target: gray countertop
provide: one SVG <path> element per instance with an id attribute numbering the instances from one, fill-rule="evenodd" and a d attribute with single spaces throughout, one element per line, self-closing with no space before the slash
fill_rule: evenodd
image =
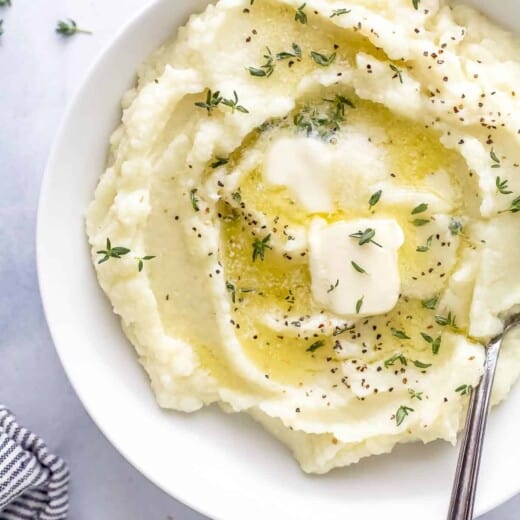
<path id="1" fill-rule="evenodd" d="M 106 440 L 89 418 L 72 389 L 57 358 L 43 315 L 37 283 L 34 235 L 39 188 L 47 155 L 66 105 L 94 58 L 123 23 L 143 6 L 142 0 L 12 0 L 13 7 L 0 9 L 0 19 L 4 19 L 4 34 L 0 39 L 0 64 L 2 75 L 0 90 L 0 288 L 0 399 L 15 412 L 21 422 L 46 438 L 50 447 L 68 461 L 72 472 L 70 518 L 77 520 L 152 520 L 159 519 L 194 520 L 203 518 L 167 496 L 132 468 Z M 54 33 L 56 21 L 68 17 L 74 18 L 83 26 L 94 31 L 93 35 L 81 35 L 65 40 Z M 481 520 L 517 520 L 520 516 L 520 496 Z"/>

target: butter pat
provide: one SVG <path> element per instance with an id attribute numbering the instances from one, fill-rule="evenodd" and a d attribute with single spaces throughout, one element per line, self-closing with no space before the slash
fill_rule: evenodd
<path id="1" fill-rule="evenodd" d="M 347 221 L 340 221 L 329 225 L 322 218 L 315 218 L 312 223 L 309 231 L 310 267 L 312 282 L 312 295 L 316 303 L 337 314 L 350 317 L 383 314 L 391 310 L 397 303 L 400 291 L 400 280 L 398 264 L 398 251 L 404 241 L 404 234 L 398 223 L 392 219 L 359 219 Z M 360 246 L 360 239 L 349 236 L 372 228 L 375 232 L 373 239 L 380 247 L 372 242 Z"/>
<path id="2" fill-rule="evenodd" d="M 298 137 L 276 139 L 267 152 L 264 168 L 264 178 L 268 183 L 286 187 L 298 203 L 311 213 L 324 213 L 334 211 L 333 201 L 328 189 L 327 176 L 330 165 L 330 145 L 312 138 Z"/>

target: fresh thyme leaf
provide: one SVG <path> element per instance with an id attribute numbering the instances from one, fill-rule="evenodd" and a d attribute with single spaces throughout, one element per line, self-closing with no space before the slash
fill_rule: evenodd
<path id="1" fill-rule="evenodd" d="M 334 337 L 342 334 L 345 332 L 352 330 L 355 328 L 355 325 L 348 325 L 346 324 L 342 327 L 335 327 L 333 334 Z"/>
<path id="2" fill-rule="evenodd" d="M 198 190 L 199 189 L 195 188 L 190 191 L 190 201 L 194 211 L 199 212 L 200 210 L 198 203 L 199 203 L 199 199 L 197 198 L 196 194 Z"/>
<path id="3" fill-rule="evenodd" d="M 393 328 L 391 328 L 391 331 L 392 335 L 400 339 L 411 339 L 404 331 Z"/>
<path id="4" fill-rule="evenodd" d="M 427 240 L 426 243 L 426 245 L 420 246 L 419 245 L 416 249 L 417 252 L 428 252 L 431 248 L 432 243 L 433 239 L 433 235 L 430 235 Z"/>
<path id="5" fill-rule="evenodd" d="M 454 390 L 462 396 L 470 394 L 472 390 L 472 385 L 462 384 Z"/>
<path id="6" fill-rule="evenodd" d="M 359 245 L 362 246 L 366 244 L 371 243 L 381 248 L 381 244 L 378 243 L 373 240 L 375 236 L 376 232 L 373 228 L 368 228 L 363 231 L 361 230 L 353 234 L 349 235 L 349 237 L 359 239 Z"/>
<path id="7" fill-rule="evenodd" d="M 215 161 L 211 164 L 211 168 L 215 169 L 219 167 L 228 163 L 229 161 L 229 159 L 220 157 L 216 156 L 218 157 L 215 157 Z"/>
<path id="8" fill-rule="evenodd" d="M 433 338 L 429 335 L 423 332 L 420 333 L 423 338 L 426 342 L 430 344 L 433 343 Z"/>
<path id="9" fill-rule="evenodd" d="M 376 205 L 380 200 L 383 192 L 381 191 L 383 190 L 379 190 L 372 194 L 372 195 L 369 200 L 369 207 L 370 209 Z"/>
<path id="10" fill-rule="evenodd" d="M 102 255 L 102 258 L 98 262 L 99 265 L 107 261 L 111 258 L 119 259 L 126 254 L 130 253 L 130 249 L 123 247 L 117 246 L 112 248 L 111 242 L 108 237 L 106 240 L 106 249 L 104 250 L 97 251 L 97 255 Z"/>
<path id="11" fill-rule="evenodd" d="M 157 257 L 153 256 L 147 255 L 149 256 L 140 257 L 136 257 L 136 259 L 138 262 L 138 271 L 140 272 L 143 270 L 144 266 L 144 262 L 147 261 L 151 260 Z"/>
<path id="12" fill-rule="evenodd" d="M 56 30 L 57 33 L 68 37 L 73 35 L 77 33 L 91 34 L 91 31 L 79 28 L 77 24 L 74 20 L 69 18 L 67 21 L 63 20 L 59 20 L 57 23 Z"/>
<path id="13" fill-rule="evenodd" d="M 355 270 L 359 273 L 364 274 L 368 274 L 366 270 L 354 261 L 351 261 L 351 264 Z"/>
<path id="14" fill-rule="evenodd" d="M 238 104 L 239 101 L 238 96 L 236 91 L 233 91 L 234 98 L 232 99 L 227 99 L 223 98 L 221 102 L 222 102 L 222 104 L 231 108 L 232 108 L 232 113 L 236 112 L 235 111 L 235 110 L 245 114 L 249 113 L 249 109 L 248 111 L 244 106 Z"/>
<path id="15" fill-rule="evenodd" d="M 212 111 L 221 103 L 223 99 L 220 95 L 220 91 L 213 92 L 210 90 L 208 90 L 205 102 L 196 102 L 195 105 L 200 108 L 206 109 L 209 115 L 211 115 Z"/>
<path id="16" fill-rule="evenodd" d="M 403 422 L 405 418 L 409 415 L 409 413 L 414 411 L 415 410 L 411 408 L 406 406 L 400 406 L 397 411 L 395 415 L 396 423 L 397 426 L 400 426 Z"/>
<path id="17" fill-rule="evenodd" d="M 330 16 L 330 18 L 332 18 L 348 14 L 352 11 L 349 9 L 341 8 L 343 9 L 338 9 L 334 10 Z"/>
<path id="18" fill-rule="evenodd" d="M 438 296 L 434 296 L 434 297 L 427 299 L 423 300 L 422 302 L 422 306 L 427 309 L 433 310 L 436 308 L 438 301 L 439 297 Z"/>
<path id="19" fill-rule="evenodd" d="M 520 196 L 513 200 L 510 207 L 507 211 L 512 213 L 516 213 L 520 212 Z"/>
<path id="20" fill-rule="evenodd" d="M 364 296 L 362 296 L 356 303 L 356 314 L 359 314 L 363 305 L 364 301 Z"/>
<path id="21" fill-rule="evenodd" d="M 501 166 L 501 162 L 500 160 L 493 149 L 491 149 L 490 156 L 491 160 L 493 161 L 492 168 L 500 168 Z"/>
<path id="22" fill-rule="evenodd" d="M 502 194 L 507 195 L 512 194 L 513 192 L 509 190 L 508 184 L 508 180 L 504 179 L 503 181 L 500 176 L 496 176 L 496 187 L 498 192 Z"/>
<path id="23" fill-rule="evenodd" d="M 328 293 L 330 293 L 334 291 L 339 285 L 339 279 L 338 279 L 335 284 L 331 284 L 327 292 Z"/>
<path id="24" fill-rule="evenodd" d="M 265 63 L 258 68 L 254 67 L 249 67 L 248 70 L 252 76 L 261 77 L 269 77 L 273 74 L 275 67 L 275 61 L 271 51 L 269 47 L 266 47 L 267 51 L 267 54 L 264 54 Z"/>
<path id="25" fill-rule="evenodd" d="M 437 315 L 435 316 L 435 320 L 438 325 L 443 326 L 447 326 L 452 328 L 457 329 L 456 320 L 455 314 L 454 316 L 451 311 L 450 311 L 447 316 Z"/>
<path id="26" fill-rule="evenodd" d="M 248 67 L 248 70 L 251 75 L 257 77 L 267 77 L 268 75 L 266 71 L 260 68 L 252 67 Z M 272 75 L 272 71 L 271 69 L 271 73 Z"/>
<path id="27" fill-rule="evenodd" d="M 429 205 L 426 203 L 421 203 L 412 210 L 411 214 L 414 215 L 422 213 L 426 211 L 427 211 Z"/>
<path id="28" fill-rule="evenodd" d="M 422 400 L 422 397 L 424 392 L 418 392 L 412 389 L 408 389 L 408 392 L 412 400 L 415 399 Z"/>
<path id="29" fill-rule="evenodd" d="M 394 65 L 395 64 L 390 64 L 389 66 L 391 70 L 395 73 L 392 79 L 399 78 L 400 83 L 403 84 L 402 70 L 401 70 Z"/>
<path id="30" fill-rule="evenodd" d="M 419 5 L 421 0 L 412 0 L 412 4 L 415 10 L 418 10 L 419 9 Z"/>
<path id="31" fill-rule="evenodd" d="M 406 357 L 401 353 L 396 354 L 390 358 L 384 361 L 384 364 L 385 368 L 390 368 L 388 367 L 394 366 L 395 362 L 400 361 L 400 362 L 403 366 L 407 366 L 408 364 Z"/>
<path id="32" fill-rule="evenodd" d="M 307 24 L 308 20 L 306 13 L 305 14 L 304 10 L 306 6 L 306 3 L 304 3 L 299 7 L 297 9 L 295 15 L 295 21 L 299 22 L 302 24 Z"/>
<path id="33" fill-rule="evenodd" d="M 306 350 L 306 352 L 309 352 L 313 353 L 314 352 L 325 345 L 324 341 L 320 340 L 314 343 L 309 347 Z"/>
<path id="34" fill-rule="evenodd" d="M 440 348 L 442 339 L 441 340 L 441 336 L 438 336 L 438 337 L 434 339 L 431 345 L 433 354 L 436 355 L 439 353 Z"/>
<path id="35" fill-rule="evenodd" d="M 418 360 L 414 360 L 413 362 L 414 366 L 420 369 L 426 369 L 432 366 L 432 364 L 430 364 L 424 363 Z"/>
<path id="36" fill-rule="evenodd" d="M 313 51 L 312 50 L 310 54 L 315 63 L 316 63 L 321 66 L 325 67 L 329 66 L 334 62 L 336 58 L 336 54 L 335 52 L 333 53 L 328 57 L 320 53 Z"/>
<path id="37" fill-rule="evenodd" d="M 268 234 L 267 236 L 262 239 L 256 238 L 253 243 L 253 252 L 252 257 L 253 263 L 258 257 L 263 261 L 265 257 L 265 249 L 273 249 L 269 244 L 270 239 L 272 234 Z"/>
<path id="38" fill-rule="evenodd" d="M 455 236 L 460 234 L 463 230 L 463 226 L 461 221 L 456 219 L 452 218 L 449 225 L 449 229 L 451 233 Z"/>
<path id="39" fill-rule="evenodd" d="M 226 288 L 231 294 L 232 303 L 235 303 L 236 301 L 236 289 L 235 285 L 228 281 L 226 283 Z"/>
<path id="40" fill-rule="evenodd" d="M 413 225 L 417 227 L 421 227 L 429 223 L 431 221 L 428 219 L 421 219 L 417 218 L 419 219 L 414 219 L 412 222 Z"/>
<path id="41" fill-rule="evenodd" d="M 292 46 L 293 52 L 285 51 L 276 54 L 276 58 L 278 61 L 287 59 L 296 58 L 301 58 L 302 54 L 302 53 L 301 49 L 299 45 L 293 42 Z"/>

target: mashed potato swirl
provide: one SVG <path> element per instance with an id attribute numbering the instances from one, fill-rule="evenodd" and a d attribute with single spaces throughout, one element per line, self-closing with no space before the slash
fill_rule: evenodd
<path id="1" fill-rule="evenodd" d="M 463 420 L 469 392 L 482 375 L 483 343 L 500 331 L 505 316 L 520 302 L 520 91 L 519 45 L 514 39 L 473 10 L 437 0 L 397 1 L 267 0 L 222 0 L 191 18 L 172 40 L 156 51 L 140 69 L 136 86 L 124 96 L 122 124 L 112 136 L 110 158 L 87 214 L 87 229 L 98 278 L 151 380 L 158 402 L 163 407 L 190 413 L 215 402 L 228 412 L 247 412 L 290 447 L 305 472 L 322 473 L 392 449 L 397 443 L 443 439 L 454 442 Z M 520 373 L 520 334 L 510 335 L 498 370 L 494 402 L 504 398 Z"/>

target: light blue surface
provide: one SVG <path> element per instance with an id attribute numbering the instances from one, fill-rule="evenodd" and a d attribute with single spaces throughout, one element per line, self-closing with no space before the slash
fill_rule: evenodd
<path id="1" fill-rule="evenodd" d="M 167 496 L 138 473 L 117 453 L 92 423 L 74 393 L 57 358 L 44 318 L 37 285 L 34 236 L 38 193 L 45 163 L 51 143 L 68 100 L 95 56 L 121 24 L 146 2 L 138 0 L 13 0 L 13 8 L 0 10 L 0 19 L 4 18 L 4 36 L 0 37 L 0 68 L 2 76 L 0 93 L 0 400 L 12 408 L 21 422 L 46 438 L 50 447 L 69 462 L 72 474 L 70 519 L 79 520 L 194 520 L 203 518 Z M 65 41 L 54 33 L 55 20 L 70 16 L 95 31 L 93 36 L 80 35 Z M 483 520 L 517 520 L 520 516 L 520 496 L 482 519 Z"/>

